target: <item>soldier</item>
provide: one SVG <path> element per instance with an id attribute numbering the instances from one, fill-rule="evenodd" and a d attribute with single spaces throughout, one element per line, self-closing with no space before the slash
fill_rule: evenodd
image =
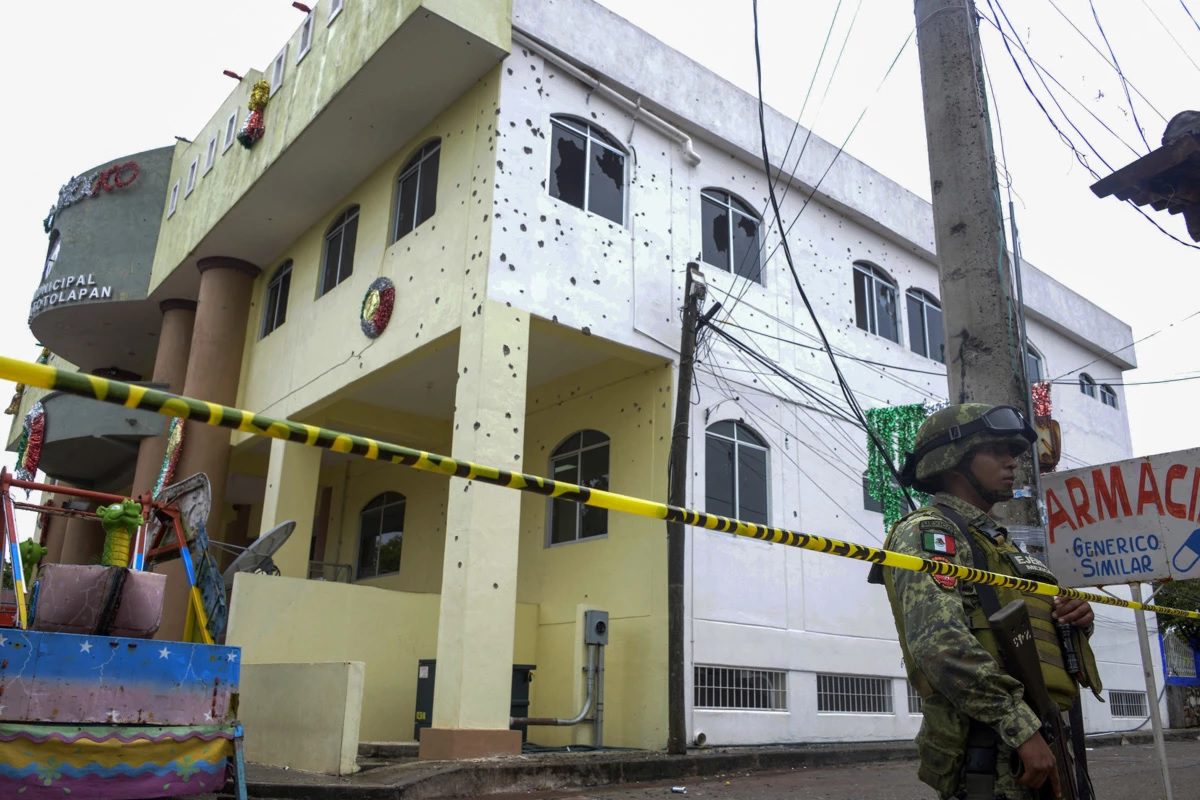
<path id="1" fill-rule="evenodd" d="M 986 616 L 1015 598 L 1026 600 L 1046 686 L 1060 708 L 1068 709 L 1078 696 L 1077 681 L 1099 694 L 1098 672 L 1084 632 L 1089 634 L 1094 613 L 1085 601 L 1022 595 L 1013 590 L 969 584 L 952 577 L 888 568 L 883 573 L 910 681 L 923 698 L 924 719 L 917 739 L 920 779 L 937 790 L 942 800 L 1025 800 L 1043 795 L 1035 791 L 1045 784 L 1057 798 L 1062 795 L 1054 754 L 1041 734 L 1042 722 L 1023 700 L 1023 686 L 1001 668 Z M 923 423 L 901 473 L 901 483 L 933 495 L 931 503 L 895 523 L 884 545 L 889 550 L 1057 584 L 1057 580 L 1041 562 L 1016 548 L 988 514 L 995 503 L 1013 498 L 1016 459 L 1037 437 L 1016 408 L 973 404 L 952 405 L 933 414 Z M 1079 655 L 1080 670 L 1072 676 L 1065 668 L 1060 638 L 1065 632 Z"/>

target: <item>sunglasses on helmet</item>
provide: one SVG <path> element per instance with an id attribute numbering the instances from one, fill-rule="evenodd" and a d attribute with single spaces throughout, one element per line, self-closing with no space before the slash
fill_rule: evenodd
<path id="1" fill-rule="evenodd" d="M 943 433 L 926 443 L 911 455 L 917 460 L 936 448 L 964 439 L 982 432 L 996 436 L 1019 436 L 1031 444 L 1037 441 L 1037 435 L 1021 414 L 1015 407 L 1003 405 L 993 407 L 978 418 L 969 422 L 953 426 Z"/>

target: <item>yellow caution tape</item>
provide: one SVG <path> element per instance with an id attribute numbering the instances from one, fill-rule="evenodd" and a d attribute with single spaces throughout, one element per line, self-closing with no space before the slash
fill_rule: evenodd
<path id="1" fill-rule="evenodd" d="M 118 381 L 0 356 L 0 378 L 35 386 L 249 433 L 402 465 L 423 471 L 462 478 L 658 520 L 674 521 L 736 535 L 895 568 L 953 577 L 971 583 L 1004 587 L 1025 593 L 1079 599 L 1094 603 L 1200 620 L 1200 612 L 1145 604 L 933 560 L 831 538 L 752 523 L 606 491 L 492 467 L 320 427 L 267 416 Z"/>

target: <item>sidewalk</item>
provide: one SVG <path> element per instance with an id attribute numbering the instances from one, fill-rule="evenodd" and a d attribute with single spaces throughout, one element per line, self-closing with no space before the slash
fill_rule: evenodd
<path id="1" fill-rule="evenodd" d="M 842 743 L 692 749 L 685 756 L 670 756 L 661 752 L 618 750 L 537 753 L 503 758 L 438 762 L 416 760 L 414 744 L 364 744 L 360 749 L 363 772 L 342 778 L 250 764 L 248 768 L 249 796 L 274 800 L 423 800 L 435 798 L 472 797 L 496 793 L 679 779 L 725 773 L 814 768 L 907 760 L 916 757 L 913 743 L 901 742 Z M 1089 748 L 1150 743 L 1151 734 L 1138 732 L 1088 738 Z M 1200 729 L 1166 730 L 1167 740 L 1200 740 Z"/>

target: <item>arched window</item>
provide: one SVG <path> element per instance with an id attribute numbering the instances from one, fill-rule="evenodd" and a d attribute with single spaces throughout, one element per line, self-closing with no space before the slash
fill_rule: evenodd
<path id="1" fill-rule="evenodd" d="M 1102 403 L 1115 409 L 1119 407 L 1118 402 L 1117 395 L 1113 387 L 1107 384 L 1102 384 L 1099 388 L 1099 398 Z"/>
<path id="2" fill-rule="evenodd" d="M 365 505 L 360 513 L 360 524 L 358 566 L 357 576 L 359 580 L 382 575 L 397 573 L 400 568 L 406 499 L 401 493 L 388 491 L 376 496 Z"/>
<path id="3" fill-rule="evenodd" d="M 943 323 L 943 313 L 939 301 L 929 293 L 918 289 L 909 289 L 906 294 L 910 348 L 914 352 L 945 364 L 945 345 Z"/>
<path id="4" fill-rule="evenodd" d="M 1027 379 L 1030 385 L 1041 382 L 1045 379 L 1045 371 L 1044 360 L 1042 356 L 1032 345 L 1027 343 L 1025 353 L 1025 364 Z"/>
<path id="5" fill-rule="evenodd" d="M 705 462 L 706 480 L 706 511 L 752 523 L 766 524 L 768 520 L 767 469 L 767 446 L 765 441 L 749 427 L 738 421 L 723 421 L 712 424 L 707 430 Z"/>
<path id="6" fill-rule="evenodd" d="M 760 221 L 758 216 L 750 206 L 727 192 L 713 188 L 706 188 L 701 191 L 702 231 L 702 258 L 704 262 L 756 282 L 761 282 L 759 229 Z"/>
<path id="7" fill-rule="evenodd" d="M 599 128 L 573 117 L 554 115 L 551 119 L 551 149 L 550 172 L 547 184 L 550 195 L 576 207 L 599 215 L 623 225 L 625 185 L 625 151 L 617 142 Z"/>
<path id="8" fill-rule="evenodd" d="M 398 240 L 420 225 L 435 213 L 440 151 L 440 140 L 434 140 L 421 147 L 402 169 L 397 180 L 396 195 L 396 213 L 393 230 L 393 241 Z"/>
<path id="9" fill-rule="evenodd" d="M 318 296 L 324 295 L 352 274 L 359 214 L 359 206 L 352 206 L 340 214 L 330 226 L 325 235 L 322 276 Z"/>
<path id="10" fill-rule="evenodd" d="M 260 337 L 264 337 L 283 324 L 286 318 L 286 314 L 290 287 L 290 278 L 293 262 L 289 259 L 280 266 L 272 276 L 267 286 Z"/>
<path id="11" fill-rule="evenodd" d="M 1097 395 L 1097 390 L 1095 382 L 1087 373 L 1081 373 L 1079 377 L 1080 392 L 1095 399 Z"/>
<path id="12" fill-rule="evenodd" d="M 56 228 L 51 232 L 49 241 L 42 279 L 45 280 L 49 275 L 58 258 L 61 247 L 61 234 Z"/>
<path id="13" fill-rule="evenodd" d="M 590 488 L 607 490 L 609 485 L 609 438 L 603 433 L 593 430 L 582 430 L 571 435 L 552 453 L 550 465 L 551 477 L 555 480 Z M 605 535 L 607 531 L 607 510 L 591 507 L 560 499 L 552 499 L 550 509 L 549 544 L 557 544 Z"/>
<path id="14" fill-rule="evenodd" d="M 897 309 L 897 284 L 882 269 L 868 262 L 858 261 L 853 266 L 856 324 L 861 329 L 899 343 L 899 325 Z"/>

